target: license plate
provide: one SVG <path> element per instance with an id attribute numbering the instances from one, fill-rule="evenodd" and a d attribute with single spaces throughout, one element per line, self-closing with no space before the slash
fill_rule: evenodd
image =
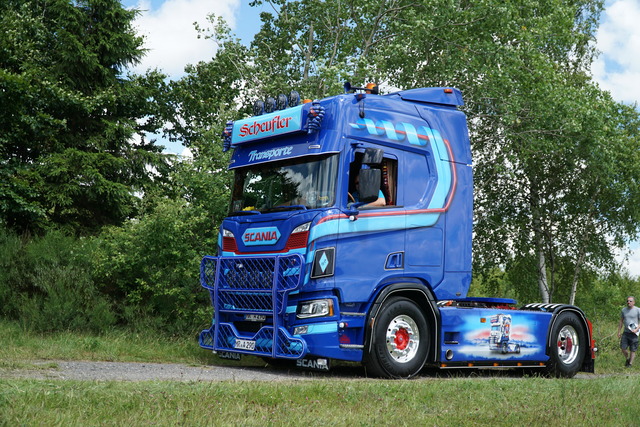
<path id="1" fill-rule="evenodd" d="M 249 350 L 251 351 L 255 350 L 255 346 L 256 342 L 252 340 L 250 340 L 236 339 L 234 346 L 235 349 Z"/>
<path id="2" fill-rule="evenodd" d="M 245 319 L 246 321 L 257 322 L 262 322 L 266 321 L 266 315 L 248 314 L 245 315 Z"/>

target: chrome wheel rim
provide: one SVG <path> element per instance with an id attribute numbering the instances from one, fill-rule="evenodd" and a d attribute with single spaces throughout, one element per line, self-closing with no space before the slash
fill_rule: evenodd
<path id="1" fill-rule="evenodd" d="M 568 365 L 574 362 L 578 356 L 579 350 L 579 340 L 577 332 L 571 325 L 565 325 L 559 332 L 557 342 L 558 354 L 559 360 L 563 363 Z"/>
<path id="2" fill-rule="evenodd" d="M 399 315 L 394 318 L 387 327 L 386 336 L 386 343 L 387 349 L 391 357 L 398 363 L 406 363 L 412 360 L 417 354 L 420 342 L 420 337 L 418 328 L 416 322 L 410 317 L 406 315 Z"/>

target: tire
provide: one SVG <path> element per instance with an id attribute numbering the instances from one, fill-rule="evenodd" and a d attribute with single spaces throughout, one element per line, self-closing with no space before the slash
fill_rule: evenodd
<path id="1" fill-rule="evenodd" d="M 587 342 L 584 326 L 576 314 L 569 312 L 562 312 L 557 317 L 554 323 L 549 340 L 549 354 L 550 358 L 547 368 L 549 375 L 561 378 L 571 378 L 579 371 L 583 363 Z"/>
<path id="2" fill-rule="evenodd" d="M 415 303 L 409 299 L 402 297 L 393 297 L 383 304 L 375 320 L 371 337 L 372 341 L 369 353 L 365 363 L 368 373 L 375 376 L 391 378 L 409 378 L 419 373 L 425 363 L 429 348 L 430 336 L 425 316 Z"/>

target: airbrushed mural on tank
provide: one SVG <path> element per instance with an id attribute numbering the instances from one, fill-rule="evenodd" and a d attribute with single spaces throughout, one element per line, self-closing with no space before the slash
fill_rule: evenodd
<path id="1" fill-rule="evenodd" d="M 450 350 L 454 352 L 452 361 L 463 360 L 467 361 L 498 360 L 545 360 L 546 326 L 540 324 L 541 317 L 524 313 L 512 312 L 487 312 L 478 317 L 472 318 L 456 315 L 455 310 L 444 309 L 442 318 L 445 344 L 442 348 L 443 352 Z"/>

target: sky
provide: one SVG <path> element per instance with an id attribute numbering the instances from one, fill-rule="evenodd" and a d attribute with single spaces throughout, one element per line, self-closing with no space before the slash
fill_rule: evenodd
<path id="1" fill-rule="evenodd" d="M 270 11 L 269 4 L 256 9 L 249 6 L 250 0 L 120 0 L 125 7 L 138 9 L 142 11 L 135 23 L 138 32 L 145 37 L 145 46 L 148 50 L 146 57 L 132 71 L 141 73 L 149 69 L 157 68 L 175 80 L 184 75 L 184 65 L 210 60 L 215 53 L 216 47 L 212 41 L 198 37 L 193 23 L 198 22 L 202 28 L 208 25 L 207 16 L 212 13 L 225 19 L 236 36 L 248 45 L 260 25 L 259 14 L 262 9 Z M 597 48 L 602 52 L 593 65 L 591 73 L 602 89 L 609 91 L 615 100 L 631 104 L 640 101 L 640 0 L 607 0 L 597 35 Z M 635 242 L 629 247 L 634 251 L 624 264 L 632 275 L 640 276 L 640 243 Z M 167 146 L 177 152 L 181 148 Z"/>

